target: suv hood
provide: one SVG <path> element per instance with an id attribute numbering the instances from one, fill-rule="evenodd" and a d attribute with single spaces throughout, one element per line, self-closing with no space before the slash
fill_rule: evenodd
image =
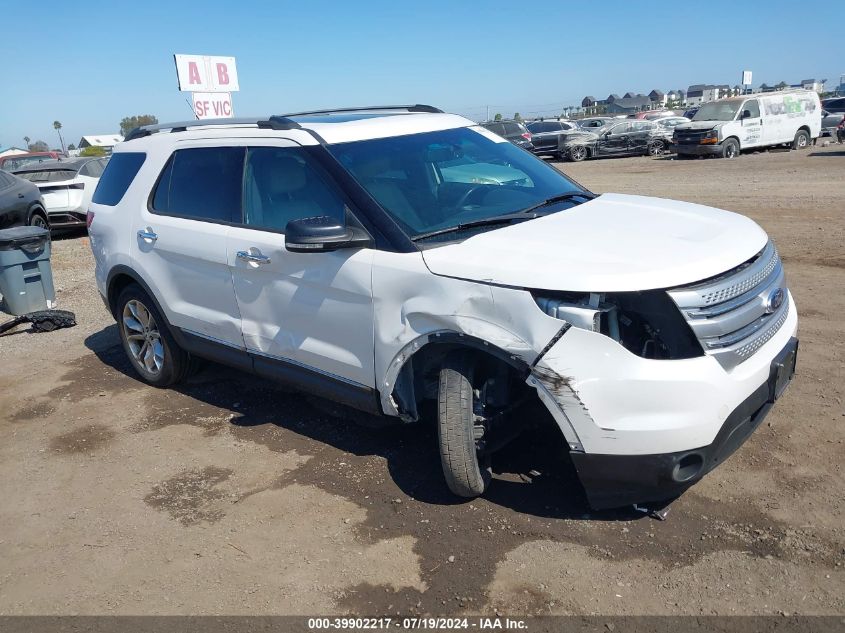
<path id="1" fill-rule="evenodd" d="M 741 215 L 700 205 L 657 198 L 616 194 L 606 194 L 578 206 L 546 216 L 478 234 L 462 242 L 426 249 L 422 254 L 427 265 L 434 274 L 509 286 L 582 292 L 632 291 L 665 288 L 688 284 L 720 274 L 753 257 L 767 244 L 767 235 L 755 222 Z"/>

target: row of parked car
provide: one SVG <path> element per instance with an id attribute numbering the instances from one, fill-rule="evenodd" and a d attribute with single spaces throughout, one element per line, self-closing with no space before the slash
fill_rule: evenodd
<path id="1" fill-rule="evenodd" d="M 683 123 L 687 123 L 691 120 L 670 110 L 638 114 L 649 114 L 649 118 L 642 117 L 621 119 L 616 117 L 598 116 L 576 120 L 539 120 L 526 123 L 515 121 L 483 122 L 483 127 L 538 155 L 546 155 L 573 161 L 581 161 L 591 157 L 631 155 L 661 155 L 668 149 L 672 142 L 674 128 Z"/>
<path id="2" fill-rule="evenodd" d="M 9 156 L 0 167 L 0 229 L 13 226 L 30 225 L 54 229 L 70 229 L 85 226 L 87 209 L 102 173 L 108 161 L 108 157 L 68 158 L 55 158 L 46 153 L 38 156 L 27 155 Z"/>
<path id="3" fill-rule="evenodd" d="M 821 135 L 834 135 L 845 126 L 845 98 L 826 100 L 820 104 L 817 93 L 803 90 L 793 90 L 759 95 L 744 95 L 707 103 L 681 113 L 670 110 L 640 112 L 625 118 L 605 116 L 590 117 L 577 120 L 552 119 L 527 122 L 501 121 L 481 123 L 485 128 L 536 154 L 564 160 L 579 161 L 595 157 L 629 155 L 647 155 L 658 156 L 671 149 L 680 157 L 695 156 L 717 156 L 733 158 L 746 149 L 784 145 L 797 149 L 805 148 Z"/>

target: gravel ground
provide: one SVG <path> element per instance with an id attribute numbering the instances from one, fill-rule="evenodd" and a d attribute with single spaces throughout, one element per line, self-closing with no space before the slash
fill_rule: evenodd
<path id="1" fill-rule="evenodd" d="M 631 511 L 589 512 L 571 470 L 559 459 L 554 436 L 521 439 L 496 459 L 497 478 L 483 499 L 457 504 L 443 488 L 432 429 L 418 426 L 373 431 L 327 415 L 325 405 L 211 364 L 177 390 L 156 390 L 139 383 L 124 360 L 115 328 L 94 288 L 92 259 L 86 237 L 76 234 L 54 240 L 53 264 L 61 307 L 76 312 L 78 327 L 39 336 L 18 330 L 0 339 L 0 614 L 259 614 L 390 613 L 625 614 L 845 614 L 845 532 L 842 475 L 845 353 L 840 316 L 845 312 L 845 152 L 833 145 L 800 152 L 756 153 L 733 160 L 613 159 L 557 166 L 596 192 L 615 191 L 682 199 L 742 212 L 759 222 L 778 244 L 799 309 L 801 345 L 797 377 L 765 423 L 737 454 L 674 503 L 667 521 L 658 522 Z"/>

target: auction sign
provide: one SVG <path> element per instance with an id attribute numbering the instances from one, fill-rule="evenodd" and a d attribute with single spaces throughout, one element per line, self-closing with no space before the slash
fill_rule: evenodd
<path id="1" fill-rule="evenodd" d="M 196 119 L 228 118 L 233 116 L 231 92 L 240 91 L 235 57 L 174 54 L 174 60 L 176 66 L 179 90 L 184 92 L 188 91 L 192 93 L 192 105 Z"/>
<path id="2" fill-rule="evenodd" d="M 195 115 L 198 120 L 213 118 L 229 118 L 233 116 L 233 111 L 231 97 L 231 93 L 206 93 L 194 92 L 192 95 L 192 102 Z"/>

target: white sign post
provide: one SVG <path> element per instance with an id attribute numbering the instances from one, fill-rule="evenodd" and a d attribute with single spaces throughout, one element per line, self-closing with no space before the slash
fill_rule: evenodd
<path id="1" fill-rule="evenodd" d="M 233 110 L 231 98 L 231 93 L 205 93 L 193 92 L 192 97 L 193 108 L 196 118 L 200 120 L 214 118 L 229 118 L 233 116 Z"/>
<path id="2" fill-rule="evenodd" d="M 744 93 L 748 94 L 748 89 L 752 82 L 752 71 L 748 70 L 744 70 L 742 74 L 742 84 L 745 88 Z"/>

